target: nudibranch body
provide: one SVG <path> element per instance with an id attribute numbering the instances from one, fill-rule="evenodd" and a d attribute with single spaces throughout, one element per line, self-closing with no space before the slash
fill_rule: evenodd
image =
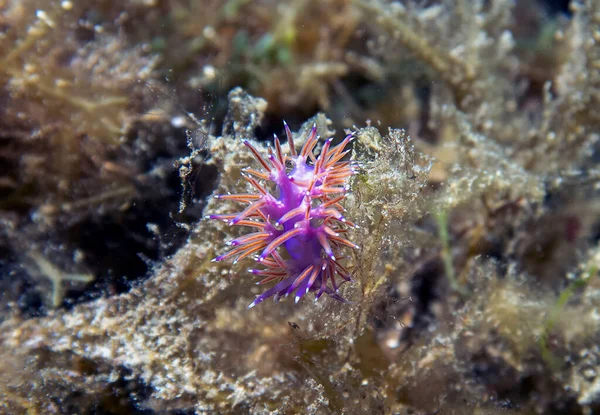
<path id="1" fill-rule="evenodd" d="M 253 232 L 232 240 L 227 244 L 233 247 L 230 251 L 217 257 L 213 261 L 233 259 L 234 263 L 251 256 L 264 267 L 248 270 L 252 274 L 263 277 L 258 285 L 276 281 L 275 285 L 257 297 L 248 307 L 251 308 L 273 295 L 276 299 L 295 293 L 296 303 L 310 291 L 316 292 L 315 301 L 324 293 L 340 301 L 345 301 L 337 292 L 339 287 L 336 276 L 345 281 L 352 281 L 349 272 L 341 263 L 343 247 L 359 248 L 344 237 L 348 229 L 356 226 L 344 217 L 341 203 L 349 191 L 348 180 L 356 171 L 352 162 L 343 160 L 349 150 L 345 149 L 354 137 L 350 134 L 337 146 L 331 148 L 332 138 L 326 140 L 318 157 L 313 153 L 319 139 L 315 124 L 299 154 L 295 150 L 292 134 L 288 126 L 284 123 L 285 130 L 289 146 L 289 154 L 284 154 L 279 139 L 275 136 L 274 149 L 269 147 L 266 160 L 246 139 L 243 143 L 253 154 L 262 168 L 258 170 L 245 168 L 243 177 L 254 189 L 256 193 L 217 195 L 216 198 L 244 203 L 248 206 L 240 213 L 221 215 L 208 215 L 212 219 L 223 220 L 229 224 L 254 228 Z"/>

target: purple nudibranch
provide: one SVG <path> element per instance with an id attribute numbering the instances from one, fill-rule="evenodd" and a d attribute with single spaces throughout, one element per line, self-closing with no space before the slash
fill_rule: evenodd
<path id="1" fill-rule="evenodd" d="M 356 226 L 342 215 L 343 207 L 339 204 L 348 194 L 348 179 L 357 172 L 352 162 L 342 160 L 350 150 L 344 150 L 354 137 L 350 134 L 338 145 L 331 148 L 332 138 L 326 140 L 318 157 L 312 153 L 318 141 L 316 124 L 312 129 L 299 154 L 296 151 L 290 129 L 284 122 L 289 148 L 289 154 L 283 154 L 279 139 L 275 136 L 274 149 L 269 147 L 266 160 L 247 140 L 243 142 L 262 166 L 260 170 L 245 168 L 243 178 L 254 187 L 256 193 L 216 195 L 218 199 L 232 200 L 248 205 L 241 213 L 218 215 L 208 215 L 210 219 L 222 220 L 229 224 L 254 228 L 254 231 L 229 242 L 233 249 L 222 255 L 217 256 L 213 261 L 234 259 L 234 263 L 251 256 L 265 268 L 248 270 L 251 274 L 263 277 L 259 284 L 277 281 L 275 285 L 257 297 L 247 308 L 251 308 L 274 295 L 276 299 L 295 293 L 295 303 L 310 291 L 316 292 L 315 301 L 324 293 L 342 302 L 347 301 L 337 293 L 339 286 L 336 280 L 336 275 L 344 281 L 352 281 L 349 272 L 340 262 L 344 259 L 342 252 L 344 248 L 359 248 L 345 237 L 347 230 Z M 275 187 L 275 192 L 269 192 L 269 187 Z"/>

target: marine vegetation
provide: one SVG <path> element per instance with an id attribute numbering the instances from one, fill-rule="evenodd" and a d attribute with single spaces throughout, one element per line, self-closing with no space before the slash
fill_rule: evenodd
<path id="1" fill-rule="evenodd" d="M 153 0 L 97 1 L 5 0 L 0 7 L 0 414 L 125 414 L 156 415 L 215 414 L 407 415 L 444 414 L 584 415 L 600 413 L 600 111 L 600 2 L 596 0 L 252 0 Z"/>

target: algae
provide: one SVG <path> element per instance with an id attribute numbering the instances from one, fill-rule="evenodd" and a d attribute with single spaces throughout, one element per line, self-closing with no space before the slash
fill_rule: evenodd
<path id="1" fill-rule="evenodd" d="M 132 1 L 118 2 L 15 0 L 0 4 L 0 308 L 0 413 L 223 414 L 591 414 L 600 411 L 600 291 L 598 130 L 600 2 L 590 0 L 571 1 L 568 9 L 556 13 L 545 2 L 483 1 L 208 0 Z M 274 133 L 281 136 L 285 117 L 298 144 L 304 140 L 315 123 L 321 138 L 355 135 L 349 157 L 356 166 L 343 215 L 359 226 L 350 232 L 360 247 L 345 259 L 354 281 L 340 287 L 348 305 L 331 299 L 265 302 L 251 310 L 245 308 L 261 290 L 247 269 L 252 260 L 234 265 L 211 261 L 239 231 L 203 216 L 237 210 L 209 195 L 247 192 L 241 173 L 256 162 L 241 140 L 246 139 L 265 153 Z"/>

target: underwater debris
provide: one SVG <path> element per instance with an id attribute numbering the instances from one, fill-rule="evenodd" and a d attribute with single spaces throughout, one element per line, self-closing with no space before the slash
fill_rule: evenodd
<path id="1" fill-rule="evenodd" d="M 264 170 L 245 169 L 244 179 L 255 188 L 256 193 L 215 195 L 215 198 L 250 204 L 243 212 L 235 214 L 212 214 L 207 218 L 221 220 L 229 224 L 256 228 L 257 232 L 251 233 L 232 240 L 227 244 L 235 247 L 225 254 L 217 256 L 213 261 L 235 258 L 233 263 L 263 251 L 255 260 L 267 268 L 248 270 L 252 274 L 265 278 L 257 284 L 264 284 L 274 281 L 278 283 L 255 299 L 247 308 L 251 308 L 275 294 L 275 299 L 296 292 L 295 303 L 310 291 L 317 291 L 315 302 L 325 293 L 342 302 L 347 301 L 336 293 L 339 287 L 335 277 L 336 273 L 345 281 L 351 281 L 350 272 L 339 262 L 345 257 L 341 255 L 341 247 L 359 248 L 355 244 L 342 237 L 347 231 L 346 227 L 356 227 L 342 215 L 343 208 L 340 204 L 348 192 L 347 181 L 356 172 L 351 161 L 341 161 L 349 151 L 345 149 L 354 137 L 350 134 L 337 146 L 330 149 L 333 137 L 325 141 L 319 157 L 314 156 L 313 151 L 318 141 L 317 128 L 315 123 L 300 153 L 296 152 L 292 134 L 286 123 L 285 130 L 289 146 L 289 154 L 284 154 L 278 136 L 274 138 L 275 151 L 269 146 L 268 163 L 248 140 L 242 142 L 249 148 Z M 273 196 L 258 180 L 275 183 L 277 196 Z M 278 251 L 279 246 L 286 249 L 283 257 Z M 294 165 L 288 170 L 288 164 Z"/>
<path id="2" fill-rule="evenodd" d="M 52 287 L 50 304 L 54 309 L 60 306 L 63 300 L 64 289 L 63 284 L 67 281 L 76 282 L 85 284 L 91 282 L 96 278 L 93 275 L 85 273 L 69 273 L 61 271 L 38 252 L 33 252 L 28 254 L 43 277 L 47 278 L 51 283 Z"/>

